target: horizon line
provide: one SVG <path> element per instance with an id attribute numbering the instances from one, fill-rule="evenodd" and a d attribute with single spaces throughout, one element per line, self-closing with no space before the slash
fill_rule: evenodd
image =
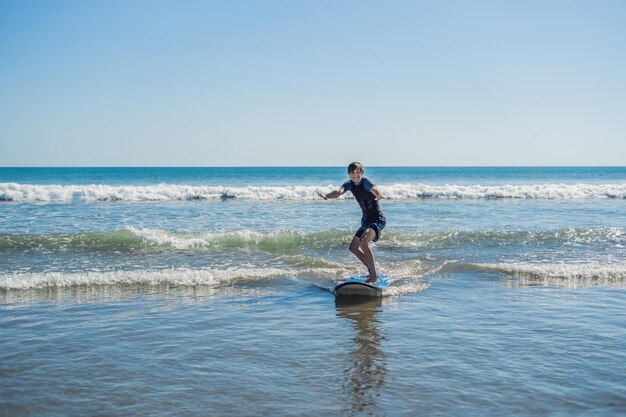
<path id="1" fill-rule="evenodd" d="M 347 165 L 64 165 L 41 165 L 37 166 L 33 165 L 15 166 L 0 166 L 0 169 L 64 169 L 73 168 L 77 169 L 94 168 L 188 168 L 291 168 L 345 168 Z M 365 165 L 366 168 L 626 168 L 626 165 Z"/>

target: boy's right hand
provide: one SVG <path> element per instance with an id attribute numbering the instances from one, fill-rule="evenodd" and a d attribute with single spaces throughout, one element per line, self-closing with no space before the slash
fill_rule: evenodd
<path id="1" fill-rule="evenodd" d="M 326 200 L 328 199 L 325 194 L 320 193 L 322 192 L 317 192 L 317 193 L 322 199 Z"/>

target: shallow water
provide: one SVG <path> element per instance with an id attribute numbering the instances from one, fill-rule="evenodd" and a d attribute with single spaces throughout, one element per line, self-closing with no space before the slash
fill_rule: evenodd
<path id="1" fill-rule="evenodd" d="M 331 294 L 298 279 L 240 283 L 224 288 L 71 288 L 47 293 L 21 292 L 4 305 L 2 325 L 1 384 L 3 408 L 11 415 L 446 415 L 477 415 L 616 415 L 626 407 L 624 384 L 626 357 L 624 290 L 593 287 L 575 290 L 557 287 L 517 287 L 517 283 L 490 274 L 448 273 L 429 278 L 430 288 L 416 295 L 387 298 L 358 305 L 336 304 Z"/>
<path id="2" fill-rule="evenodd" d="M 499 185 L 503 191 L 509 183 L 525 187 L 550 184 L 548 192 L 538 196 L 492 198 L 487 194 L 428 197 L 401 195 L 381 203 L 389 224 L 374 249 L 380 268 L 390 275 L 391 285 L 381 300 L 337 302 L 331 291 L 336 283 L 365 269 L 345 250 L 360 217 L 358 206 L 350 199 L 328 202 L 309 199 L 309 190 L 297 197 L 283 194 L 290 183 L 306 184 L 313 190 L 344 180 L 343 169 L 317 169 L 307 177 L 302 169 L 251 169 L 245 176 L 228 169 L 152 169 L 145 170 L 101 169 L 0 171 L 0 184 L 47 185 L 46 196 L 60 186 L 83 184 L 91 194 L 102 184 L 109 186 L 226 185 L 239 189 L 269 185 L 283 188 L 269 200 L 254 199 L 261 190 L 227 199 L 185 200 L 174 194 L 170 199 L 142 200 L 146 189 L 133 189 L 129 200 L 87 200 L 75 190 L 69 200 L 39 199 L 41 189 L 19 201 L 3 200 L 0 210 L 0 415 L 70 416 L 79 415 L 468 415 L 617 415 L 626 413 L 626 200 L 597 194 L 582 197 L 560 193 L 558 184 L 576 184 L 585 191 L 598 184 L 612 190 L 626 185 L 624 168 L 460 169 L 379 168 L 370 175 L 383 188 L 401 182 L 430 185 Z"/>

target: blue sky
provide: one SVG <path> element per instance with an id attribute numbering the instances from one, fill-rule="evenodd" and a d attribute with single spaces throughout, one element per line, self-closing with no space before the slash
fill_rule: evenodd
<path id="1" fill-rule="evenodd" d="M 0 166 L 342 166 L 355 159 L 370 165 L 461 166 L 469 165 L 626 165 L 626 1 L 325 1 L 16 1 L 2 0 L 0 12 Z"/>

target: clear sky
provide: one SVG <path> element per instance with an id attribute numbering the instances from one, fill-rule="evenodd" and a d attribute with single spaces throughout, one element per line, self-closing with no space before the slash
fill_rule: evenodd
<path id="1" fill-rule="evenodd" d="M 158 1 L 150 0 L 64 1 L 0 0 L 0 166 L 342 166 L 355 159 L 370 165 L 458 166 L 467 165 L 626 165 L 626 1 L 592 0 L 397 1 L 291 0 Z"/>

